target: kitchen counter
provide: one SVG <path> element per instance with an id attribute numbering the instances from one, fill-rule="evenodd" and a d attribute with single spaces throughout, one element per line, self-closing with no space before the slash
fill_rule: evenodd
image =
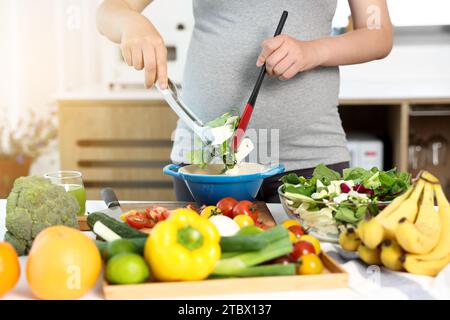
<path id="1" fill-rule="evenodd" d="M 380 273 L 377 269 L 369 268 L 357 261 L 341 262 L 349 275 L 349 288 L 339 289 L 283 292 L 278 292 L 255 294 L 239 294 L 207 297 L 211 299 L 256 300 L 265 299 L 269 300 L 288 299 L 311 300 L 322 299 L 342 299 L 346 300 L 373 299 L 450 299 L 450 265 L 436 278 L 421 276 L 415 276 L 405 273 L 391 272 L 384 269 Z M 18 284 L 12 291 L 5 295 L 3 299 L 34 299 L 27 284 L 25 273 L 26 257 L 20 257 L 22 274 Z M 267 204 L 278 224 L 287 218 L 280 204 Z M 5 232 L 5 214 L 6 200 L 0 200 L 0 239 L 2 239 Z M 82 298 L 84 299 L 102 299 L 101 284 L 100 278 L 95 287 Z M 88 201 L 86 207 L 89 212 L 104 209 L 106 205 L 101 201 Z M 323 249 L 338 260 L 342 259 L 335 253 L 333 244 L 323 243 Z M 192 299 L 204 300 L 204 297 L 188 297 Z M 93 237 L 93 233 L 87 232 L 89 236 Z"/>

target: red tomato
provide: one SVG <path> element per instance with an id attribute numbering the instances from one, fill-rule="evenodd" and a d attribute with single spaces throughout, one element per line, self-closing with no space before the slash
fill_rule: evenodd
<path id="1" fill-rule="evenodd" d="M 148 218 L 157 222 L 162 221 L 168 218 L 169 214 L 169 210 L 163 207 L 162 207 L 158 206 L 160 207 L 155 207 L 152 209 L 148 208 L 146 209 L 146 213 Z"/>
<path id="2" fill-rule="evenodd" d="M 291 226 L 287 229 L 290 231 L 294 234 L 297 239 L 300 239 L 301 236 L 304 235 L 304 231 L 302 227 L 297 225 L 292 225 L 294 226 Z"/>
<path id="3" fill-rule="evenodd" d="M 290 255 L 290 256 L 294 261 L 298 261 L 301 256 L 308 254 L 315 254 L 316 252 L 314 246 L 310 243 L 306 241 L 297 241 L 293 246 L 293 251 Z"/>
<path id="4" fill-rule="evenodd" d="M 238 203 L 233 209 L 233 218 L 238 215 L 247 215 L 249 216 L 256 222 L 259 216 L 259 212 L 255 204 L 250 201 L 246 200 L 243 200 Z"/>
<path id="5" fill-rule="evenodd" d="M 264 230 L 266 230 L 270 227 L 268 225 L 264 224 L 265 223 L 259 221 L 255 221 L 255 224 L 254 225 Z"/>
<path id="6" fill-rule="evenodd" d="M 147 217 L 144 213 L 138 212 L 134 214 L 130 214 L 126 216 L 126 220 L 127 224 L 136 229 L 148 228 L 152 228 L 155 224 L 155 222 Z"/>
<path id="7" fill-rule="evenodd" d="M 233 213 L 232 215 L 233 209 L 238 202 L 237 200 L 231 197 L 227 197 L 222 199 L 215 205 L 221 210 L 222 214 L 231 218 L 234 218 Z"/>

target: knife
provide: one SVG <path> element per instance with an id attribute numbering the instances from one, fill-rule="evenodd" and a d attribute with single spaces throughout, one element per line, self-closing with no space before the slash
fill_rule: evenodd
<path id="1" fill-rule="evenodd" d="M 107 188 L 103 188 L 101 191 L 101 196 L 103 201 L 104 201 L 108 208 L 103 210 L 97 211 L 95 212 L 100 212 L 105 214 L 121 222 L 123 222 L 120 218 L 123 212 L 118 199 L 113 189 L 108 187 Z"/>

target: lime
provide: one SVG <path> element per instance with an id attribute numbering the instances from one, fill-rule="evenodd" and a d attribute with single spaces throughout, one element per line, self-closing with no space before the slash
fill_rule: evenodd
<path id="1" fill-rule="evenodd" d="M 252 225 L 244 227 L 238 231 L 237 235 L 241 235 L 243 236 L 259 234 L 260 233 L 264 231 L 260 228 L 256 226 Z"/>
<path id="2" fill-rule="evenodd" d="M 128 240 L 124 239 L 118 239 L 107 243 L 108 244 L 104 254 L 105 255 L 105 259 L 109 259 L 115 256 L 116 255 L 123 253 L 138 253 L 138 249 L 134 243 Z"/>
<path id="3" fill-rule="evenodd" d="M 150 274 L 149 269 L 143 257 L 137 254 L 131 253 L 121 253 L 111 258 L 107 263 L 105 273 L 106 278 L 109 283 L 118 284 L 134 284 L 141 283 L 148 279 Z"/>

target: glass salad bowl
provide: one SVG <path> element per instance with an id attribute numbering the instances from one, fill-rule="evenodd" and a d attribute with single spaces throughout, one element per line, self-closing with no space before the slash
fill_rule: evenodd
<path id="1" fill-rule="evenodd" d="M 306 197 L 291 197 L 282 191 L 283 184 L 278 189 L 278 191 L 281 203 L 287 215 L 291 218 L 299 221 L 308 233 L 322 241 L 328 242 L 337 243 L 340 231 L 339 229 L 343 224 L 336 221 L 335 214 L 345 214 L 345 210 L 352 210 L 357 219 L 362 219 L 367 212 L 373 211 L 378 212 L 388 205 L 391 201 L 374 201 L 369 199 L 363 204 L 345 205 L 345 209 L 338 203 L 332 201 L 320 200 L 316 200 Z"/>

